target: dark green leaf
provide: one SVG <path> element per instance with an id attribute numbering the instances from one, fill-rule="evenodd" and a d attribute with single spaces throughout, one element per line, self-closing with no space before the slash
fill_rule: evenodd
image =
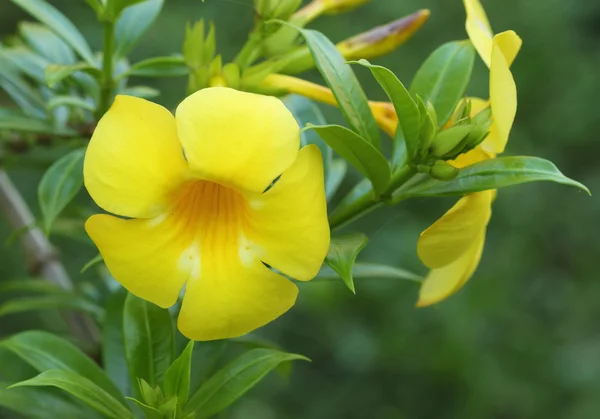
<path id="1" fill-rule="evenodd" d="M 338 274 L 350 290 L 355 294 L 355 288 L 352 275 L 355 261 L 359 253 L 368 244 L 368 237 L 361 233 L 351 233 L 332 237 L 330 247 L 324 263 L 328 265 Z"/>
<path id="2" fill-rule="evenodd" d="M 185 406 L 189 396 L 190 384 L 191 364 L 192 352 L 193 354 L 194 341 L 190 341 L 183 352 L 165 372 L 164 383 L 164 389 L 165 397 L 177 396 L 180 406 Z"/>
<path id="3" fill-rule="evenodd" d="M 359 135 L 365 139 L 378 150 L 381 148 L 379 130 L 369 107 L 368 100 L 353 71 L 331 41 L 319 31 L 297 28 L 303 36 L 315 61 L 317 68 L 331 89 L 342 112 L 348 123 Z"/>
<path id="4" fill-rule="evenodd" d="M 188 69 L 182 57 L 180 56 L 167 56 L 165 57 L 157 57 L 144 60 L 134 64 L 126 71 L 118 76 L 119 79 L 127 76 L 150 77 L 173 77 L 188 76 Z"/>
<path id="5" fill-rule="evenodd" d="M 125 349 L 128 368 L 133 385 L 137 387 L 138 378 L 144 379 L 153 387 L 161 383 L 165 372 L 172 362 L 174 355 L 174 335 L 172 321 L 168 310 L 162 309 L 129 293 L 125 302 L 123 321 L 123 327 L 125 339 Z"/>
<path id="6" fill-rule="evenodd" d="M 44 75 L 47 85 L 51 88 L 64 79 L 80 71 L 85 72 L 93 76 L 98 77 L 100 76 L 100 70 L 84 62 L 80 62 L 75 64 L 69 65 L 52 64 L 46 67 Z"/>
<path id="7" fill-rule="evenodd" d="M 54 370 L 48 370 L 31 379 L 14 384 L 9 388 L 24 387 L 41 387 L 49 386 L 58 388 L 68 393 L 100 413 L 109 418 L 116 419 L 134 419 L 133 415 L 124 405 L 124 400 L 116 399 L 105 391 L 94 382 L 72 371 Z"/>
<path id="8" fill-rule="evenodd" d="M 438 126 L 443 127 L 454 112 L 459 101 L 464 95 L 470 79 L 475 57 L 475 51 L 470 41 L 455 41 L 444 44 L 432 53 L 415 75 L 410 88 L 410 94 L 419 95 L 425 102 L 430 101 L 436 110 Z"/>
<path id="9" fill-rule="evenodd" d="M 191 369 L 193 373 L 191 377 L 190 389 L 191 393 L 195 393 L 200 386 L 208 377 L 214 373 L 219 362 L 228 346 L 229 340 L 218 340 L 216 341 L 196 342 L 193 352 L 192 359 L 192 365 Z"/>
<path id="10" fill-rule="evenodd" d="M 422 175 L 416 177 L 393 194 L 393 202 L 398 202 L 409 197 L 462 195 L 480 191 L 500 188 L 524 183 L 540 181 L 549 181 L 579 188 L 589 194 L 589 190 L 582 184 L 566 177 L 559 171 L 553 163 L 547 160 L 535 157 L 501 157 L 476 163 L 460 170 L 456 178 L 449 181 L 440 181 L 432 179 L 428 176 Z"/>
<path id="11" fill-rule="evenodd" d="M 93 266 L 103 261 L 103 258 L 101 254 L 99 254 L 93 258 L 84 265 L 80 272 L 81 273 L 83 273 Z"/>
<path id="12" fill-rule="evenodd" d="M 325 186 L 327 201 L 331 200 L 337 191 L 343 180 L 347 171 L 347 165 L 346 161 L 342 159 L 336 158 L 331 161 L 329 173 L 326 179 L 326 184 Z"/>
<path id="13" fill-rule="evenodd" d="M 70 201 L 72 200 L 83 185 L 83 164 L 85 149 L 78 149 L 64 156 L 53 164 L 45 173 L 38 187 L 38 199 L 42 211 L 44 222 L 44 228 L 47 234 L 49 234 L 52 224 L 55 219 Z"/>
<path id="14" fill-rule="evenodd" d="M 394 106 L 398 119 L 398 128 L 401 132 L 396 137 L 396 139 L 403 139 L 411 156 L 415 156 L 418 142 L 420 127 L 420 114 L 417 105 L 407 90 L 397 77 L 388 69 L 384 67 L 371 64 L 365 59 L 356 62 L 370 69 L 373 75 L 384 90 Z"/>
<path id="15" fill-rule="evenodd" d="M 95 61 L 92 53 L 85 39 L 71 21 L 67 18 L 56 8 L 43 0 L 11 0 L 41 22 L 45 24 L 51 29 L 73 48 L 84 60 L 93 66 Z"/>
<path id="16" fill-rule="evenodd" d="M 63 292 L 65 293 L 15 299 L 9 300 L 0 305 L 0 317 L 8 315 L 33 311 L 55 309 L 69 309 L 86 312 L 98 319 L 102 316 L 103 312 L 102 308 L 90 301 L 86 299 L 67 292 Z"/>
<path id="17" fill-rule="evenodd" d="M 120 288 L 108 296 L 105 305 L 105 315 L 102 324 L 102 360 L 106 373 L 124 395 L 131 394 L 132 387 L 129 378 L 125 354 L 123 328 L 123 313 L 125 300 L 127 293 L 125 289 Z"/>
<path id="18" fill-rule="evenodd" d="M 27 331 L 13 336 L 4 340 L 0 341 L 0 347 L 11 351 L 40 372 L 51 370 L 63 370 L 73 372 L 92 381 L 100 388 L 119 400 L 124 406 L 125 404 L 119 391 L 102 370 L 94 361 L 69 342 L 50 333 L 39 331 Z"/>
<path id="19" fill-rule="evenodd" d="M 197 412 L 196 419 L 206 419 L 220 412 L 229 406 L 256 384 L 268 373 L 283 362 L 295 360 L 309 360 L 302 355 L 292 354 L 270 349 L 254 349 L 245 353 L 220 370 L 203 384 L 200 388 L 190 399 L 185 408 L 184 413 Z"/>
<path id="20" fill-rule="evenodd" d="M 118 57 L 126 57 L 136 45 L 142 36 L 154 22 L 159 14 L 163 6 L 164 0 L 147 0 L 143 2 L 132 6 L 123 11 L 116 24 L 115 33 L 116 42 L 115 49 L 115 55 Z"/>
<path id="21" fill-rule="evenodd" d="M 19 23 L 19 30 L 21 34 L 31 48 L 42 57 L 46 59 L 50 63 L 67 65 L 72 64 L 76 61 L 75 55 L 71 47 L 67 44 L 51 30 L 46 26 L 38 23 L 24 22 Z"/>
<path id="22" fill-rule="evenodd" d="M 370 179 L 376 191 L 380 194 L 385 191 L 390 181 L 391 171 L 389 164 L 385 158 L 374 146 L 354 132 L 342 126 L 336 125 L 327 125 L 325 126 L 309 126 L 309 128 L 315 130 L 322 139 L 335 151 L 365 176 Z"/>
<path id="23" fill-rule="evenodd" d="M 422 283 L 423 278 L 415 273 L 399 268 L 373 263 L 361 262 L 357 262 L 353 264 L 352 273 L 352 278 L 357 279 L 363 279 L 388 278 L 406 280 Z M 339 280 L 339 274 L 327 265 L 323 265 L 316 278 L 316 279 L 327 280 Z"/>
<path id="24" fill-rule="evenodd" d="M 46 294 L 61 293 L 65 292 L 60 287 L 44 279 L 20 279 L 16 280 L 1 281 L 0 285 L 0 294 L 12 292 L 28 292 Z"/>
<path id="25" fill-rule="evenodd" d="M 115 22 L 126 8 L 141 2 L 142 0 L 105 0 L 105 5 L 100 18 L 103 21 Z"/>
<path id="26" fill-rule="evenodd" d="M 58 107 L 65 106 L 84 109 L 91 112 L 95 111 L 95 107 L 90 102 L 78 97 L 74 96 L 54 96 L 47 102 L 47 106 L 48 110 L 52 110 Z"/>

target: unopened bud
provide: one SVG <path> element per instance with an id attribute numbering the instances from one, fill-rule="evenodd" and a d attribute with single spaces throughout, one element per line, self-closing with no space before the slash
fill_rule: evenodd
<path id="1" fill-rule="evenodd" d="M 324 14 L 336 14 L 349 11 L 359 7 L 371 1 L 372 0 L 315 0 L 322 4 Z"/>
<path id="2" fill-rule="evenodd" d="M 208 31 L 206 34 L 204 20 L 196 21 L 193 25 L 188 24 L 186 27 L 186 34 L 183 46 L 183 54 L 186 65 L 192 69 L 197 69 L 209 65 L 215 54 L 216 48 L 215 29 L 214 24 L 210 22 Z"/>
<path id="3" fill-rule="evenodd" d="M 441 180 L 445 181 L 454 179 L 459 173 L 459 169 L 442 160 L 437 160 L 431 168 L 429 172 L 430 176 L 437 180 Z"/>
<path id="4" fill-rule="evenodd" d="M 415 151 L 416 155 L 411 157 L 416 157 L 421 160 L 426 158 L 429 153 L 429 148 L 431 143 L 437 132 L 437 116 L 434 107 L 428 100 L 426 105 L 418 94 L 416 98 L 421 117 L 421 125 L 418 144 Z"/>
<path id="5" fill-rule="evenodd" d="M 337 48 L 347 60 L 368 59 L 375 58 L 387 54 L 391 52 L 411 38 L 416 32 L 428 19 L 430 15 L 430 10 L 423 9 L 403 18 L 394 21 L 388 24 L 377 27 L 366 32 L 353 37 L 338 44 Z"/>
<path id="6" fill-rule="evenodd" d="M 277 19 L 288 20 L 301 4 L 303 0 L 255 0 L 254 3 L 255 11 L 262 20 Z"/>
<path id="7" fill-rule="evenodd" d="M 458 125 L 444 130 L 437 134 L 433 140 L 430 147 L 430 154 L 435 157 L 440 158 L 444 158 L 462 142 L 471 132 L 477 126 L 471 125 Z"/>

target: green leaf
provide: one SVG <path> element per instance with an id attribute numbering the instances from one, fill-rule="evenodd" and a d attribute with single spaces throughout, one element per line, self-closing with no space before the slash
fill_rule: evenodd
<path id="1" fill-rule="evenodd" d="M 548 181 L 576 187 L 590 194 L 589 189 L 582 184 L 563 175 L 551 161 L 535 157 L 501 157 L 479 162 L 461 169 L 456 177 L 449 181 L 437 181 L 425 175 L 417 176 L 393 193 L 393 203 L 412 197 L 462 195 L 475 192 L 500 188 L 524 183 L 540 181 Z"/>
<path id="2" fill-rule="evenodd" d="M 332 237 L 330 247 L 324 263 L 328 265 L 338 274 L 350 290 L 355 294 L 355 288 L 353 280 L 353 267 L 356 259 L 361 250 L 368 244 L 368 237 L 361 233 L 351 233 L 338 236 Z"/>
<path id="3" fill-rule="evenodd" d="M 189 396 L 191 368 L 191 361 L 194 345 L 194 341 L 190 341 L 183 352 L 165 372 L 164 383 L 164 389 L 165 397 L 177 396 L 180 406 L 185 406 Z"/>
<path id="4" fill-rule="evenodd" d="M 119 391 L 96 363 L 71 343 L 50 333 L 39 331 L 26 331 L 1 341 L 0 347 L 11 351 L 39 372 L 44 372 L 50 370 L 62 370 L 75 373 L 92 381 L 101 389 L 119 400 L 124 406 L 126 405 Z"/>
<path id="5" fill-rule="evenodd" d="M 76 61 L 75 55 L 71 47 L 67 44 L 51 30 L 46 26 L 38 23 L 26 22 L 19 23 L 19 30 L 21 35 L 32 49 L 42 57 L 46 59 L 50 63 L 67 65 L 72 64 Z"/>
<path id="6" fill-rule="evenodd" d="M 320 125 L 325 125 L 326 121 L 319 107 L 313 101 L 298 95 L 288 95 L 283 98 L 283 102 L 293 115 L 297 122 L 300 128 L 304 128 L 307 124 Z M 324 167 L 325 180 L 327 180 L 330 168 L 332 156 L 332 149 L 321 139 L 317 133 L 311 130 L 301 130 L 301 147 L 311 144 L 316 144 L 321 151 Z"/>
<path id="7" fill-rule="evenodd" d="M 160 96 L 160 91 L 156 89 L 146 86 L 134 86 L 128 87 L 122 90 L 121 94 L 133 96 L 145 99 L 149 99 L 154 98 Z"/>
<path id="8" fill-rule="evenodd" d="M 68 44 L 86 61 L 91 65 L 94 65 L 95 61 L 92 53 L 85 39 L 72 22 L 67 18 L 57 9 L 45 1 L 41 0 L 11 0 L 41 22 L 45 24 L 64 40 Z"/>
<path id="9" fill-rule="evenodd" d="M 342 159 L 336 158 L 331 161 L 329 173 L 327 177 L 325 186 L 327 201 L 329 202 L 333 197 L 339 188 L 346 174 L 347 170 L 347 165 L 346 161 Z"/>
<path id="10" fill-rule="evenodd" d="M 92 419 L 97 417 L 94 413 L 91 418 L 89 413 L 93 413 L 58 394 L 44 390 L 32 388 L 21 388 L 7 389 L 10 383 L 0 382 L 0 405 L 20 414 L 29 419 L 45 419 L 68 418 L 88 418 Z"/>
<path id="11" fill-rule="evenodd" d="M 64 291 L 60 287 L 49 281 L 44 279 L 20 279 L 16 280 L 0 281 L 0 294 L 14 292 L 28 292 L 46 294 L 63 293 Z"/>
<path id="12" fill-rule="evenodd" d="M 134 419 L 133 415 L 124 405 L 124 400 L 116 399 L 105 391 L 94 382 L 72 371 L 54 370 L 48 370 L 31 379 L 14 384 L 9 388 L 26 387 L 42 387 L 49 386 L 58 388 L 68 393 L 100 413 L 109 418 L 116 419 Z"/>
<path id="13" fill-rule="evenodd" d="M 189 400 L 184 411 L 185 415 L 196 411 L 196 419 L 206 419 L 222 411 L 233 403 L 261 380 L 268 373 L 283 362 L 295 360 L 309 360 L 301 355 L 287 353 L 271 349 L 252 349 L 245 353 L 220 370 L 206 381 L 194 395 Z"/>
<path id="14" fill-rule="evenodd" d="M 87 101 L 79 97 L 73 96 L 55 96 L 48 100 L 46 105 L 48 110 L 52 110 L 58 107 L 64 106 L 76 108 L 80 108 L 92 112 L 96 111 L 94 105 Z"/>
<path id="15" fill-rule="evenodd" d="M 153 407 L 149 406 L 138 400 L 134 398 L 128 397 L 126 399 L 131 401 L 139 407 L 143 414 L 145 419 L 162 419 L 163 417 L 160 411 Z"/>
<path id="16" fill-rule="evenodd" d="M 125 300 L 127 293 L 124 288 L 120 288 L 108 296 L 105 305 L 105 315 L 102 324 L 102 360 L 106 373 L 111 380 L 119 389 L 122 394 L 131 394 L 132 387 L 129 378 L 125 354 L 123 328 L 123 313 Z"/>
<path id="17" fill-rule="evenodd" d="M 142 36 L 154 22 L 158 16 L 163 6 L 164 0 L 147 0 L 143 2 L 129 7 L 123 11 L 116 24 L 115 31 L 115 55 L 119 58 L 127 56 L 139 41 Z"/>
<path id="18" fill-rule="evenodd" d="M 93 266 L 103 261 L 103 256 L 100 254 L 98 254 L 84 265 L 80 272 L 81 273 L 83 273 Z"/>
<path id="19" fill-rule="evenodd" d="M 172 320 L 168 311 L 128 293 L 125 303 L 123 319 L 123 328 L 125 339 L 125 350 L 128 368 L 133 385 L 137 387 L 138 378 L 144 379 L 153 387 L 161 383 L 165 372 L 172 363 L 174 355 L 174 336 Z"/>
<path id="20" fill-rule="evenodd" d="M 315 130 L 320 137 L 335 151 L 365 176 L 370 179 L 375 190 L 380 194 L 385 191 L 389 183 L 391 175 L 391 170 L 389 164 L 383 155 L 371 144 L 366 140 L 354 132 L 342 126 L 336 125 L 316 126 L 308 125 L 310 129 Z"/>
<path id="21" fill-rule="evenodd" d="M 400 131 L 396 136 L 396 141 L 403 140 L 406 142 L 406 147 L 412 157 L 416 155 L 420 129 L 420 112 L 415 102 L 408 91 L 391 70 L 381 66 L 373 65 L 366 60 L 362 59 L 355 63 L 369 68 L 377 81 L 381 86 L 394 106 L 398 119 L 398 130 Z"/>
<path id="22" fill-rule="evenodd" d="M 84 62 L 80 62 L 75 64 L 69 65 L 52 64 L 46 67 L 44 75 L 47 85 L 51 88 L 64 79 L 78 72 L 82 71 L 96 77 L 100 77 L 100 70 Z"/>
<path id="23" fill-rule="evenodd" d="M 18 131 L 69 136 L 73 136 L 77 135 L 77 132 L 68 128 L 59 128 L 54 126 L 48 121 L 34 118 L 23 115 L 0 115 L 0 130 L 13 130 Z"/>
<path id="24" fill-rule="evenodd" d="M 104 8 L 102 12 L 101 19 L 103 21 L 115 22 L 120 16 L 124 9 L 125 9 L 140 2 L 144 0 L 106 0 Z"/>
<path id="25" fill-rule="evenodd" d="M 63 292 L 65 293 L 15 299 L 9 300 L 0 305 L 0 318 L 7 315 L 27 312 L 32 311 L 54 309 L 71 309 L 86 312 L 98 319 L 102 317 L 103 311 L 101 307 L 86 299 L 67 292 Z"/>
<path id="26" fill-rule="evenodd" d="M 50 233 L 51 227 L 53 222 L 60 213 L 75 196 L 83 185 L 83 165 L 85 149 L 78 149 L 64 156 L 53 164 L 45 173 L 38 187 L 38 198 L 42 213 L 46 234 Z"/>
<path id="27" fill-rule="evenodd" d="M 368 100 L 353 71 L 331 41 L 323 34 L 314 30 L 296 28 L 303 36 L 310 50 L 319 71 L 332 91 L 345 118 L 352 129 L 377 149 L 381 149 L 379 130 L 369 107 Z"/>
<path id="28" fill-rule="evenodd" d="M 126 71 L 117 76 L 118 80 L 129 76 L 148 77 L 173 77 L 188 76 L 188 69 L 184 61 L 182 56 L 166 56 L 164 57 L 156 57 L 144 60 L 134 64 Z"/>
<path id="29" fill-rule="evenodd" d="M 423 278 L 419 275 L 404 269 L 373 263 L 361 262 L 357 262 L 353 265 L 351 274 L 353 279 L 363 279 L 388 278 L 406 280 L 422 283 Z M 316 278 L 322 280 L 339 280 L 340 275 L 337 272 L 327 265 L 323 265 Z"/>
<path id="30" fill-rule="evenodd" d="M 412 82 L 410 89 L 411 95 L 419 95 L 426 102 L 428 101 L 432 103 L 437 114 L 437 124 L 441 127 L 449 120 L 459 101 L 464 95 L 470 79 L 475 57 L 475 51 L 470 41 L 455 41 L 444 44 L 432 53 L 419 69 Z"/>
<path id="31" fill-rule="evenodd" d="M 0 57 L 0 90 L 4 90 L 14 101 L 26 115 L 39 119 L 45 119 L 47 116 L 44 102 L 39 92 L 31 87 L 20 75 L 17 68 L 12 65 L 6 58 Z"/>
<path id="32" fill-rule="evenodd" d="M 45 67 L 50 64 L 48 60 L 34 52 L 28 48 L 23 46 L 16 47 L 0 49 L 0 57 L 4 58 L 23 73 L 40 83 L 45 84 L 44 73 Z"/>

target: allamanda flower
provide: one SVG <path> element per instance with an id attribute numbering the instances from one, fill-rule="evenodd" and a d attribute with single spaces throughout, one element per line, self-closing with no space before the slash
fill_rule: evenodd
<path id="1" fill-rule="evenodd" d="M 85 185 L 95 202 L 105 210 L 116 215 L 93 215 L 86 223 L 86 230 L 98 247 L 112 275 L 130 292 L 161 307 L 172 306 L 186 286 L 177 326 L 186 337 L 197 340 L 209 340 L 241 336 L 277 318 L 294 304 L 298 291 L 297 286 L 278 272 L 301 281 L 311 280 L 317 273 L 330 246 L 321 155 L 317 147 L 308 145 L 299 150 L 299 126 L 281 101 L 275 98 L 216 87 L 202 90 L 188 97 L 178 106 L 175 118 L 166 108 L 138 98 L 120 95 L 97 126 L 86 153 L 84 168 Z"/>
<path id="2" fill-rule="evenodd" d="M 459 290 L 471 277 L 479 264 L 485 241 L 486 229 L 491 216 L 491 205 L 495 195 L 495 190 L 488 190 L 464 196 L 453 207 L 431 226 L 422 233 L 418 241 L 417 252 L 423 263 L 431 269 L 420 290 L 417 306 L 426 306 L 439 302 Z M 489 135 L 481 145 L 450 163 L 459 168 L 492 158 L 504 151 L 516 113 L 517 105 L 516 85 L 509 69 L 520 48 L 522 41 L 514 31 L 507 31 L 494 36 L 483 8 L 478 0 L 463 0 L 467 13 L 466 29 L 470 39 L 482 59 L 490 69 L 490 104 L 493 120 Z M 473 116 L 488 106 L 487 102 L 480 99 L 471 99 Z"/>

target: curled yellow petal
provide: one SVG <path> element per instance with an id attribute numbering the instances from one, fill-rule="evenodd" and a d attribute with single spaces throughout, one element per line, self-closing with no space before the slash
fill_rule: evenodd
<path id="1" fill-rule="evenodd" d="M 490 67 L 492 50 L 492 43 L 493 33 L 486 14 L 479 0 L 463 0 L 467 16 L 466 23 L 466 30 L 469 37 L 481 58 L 488 67 Z"/>

